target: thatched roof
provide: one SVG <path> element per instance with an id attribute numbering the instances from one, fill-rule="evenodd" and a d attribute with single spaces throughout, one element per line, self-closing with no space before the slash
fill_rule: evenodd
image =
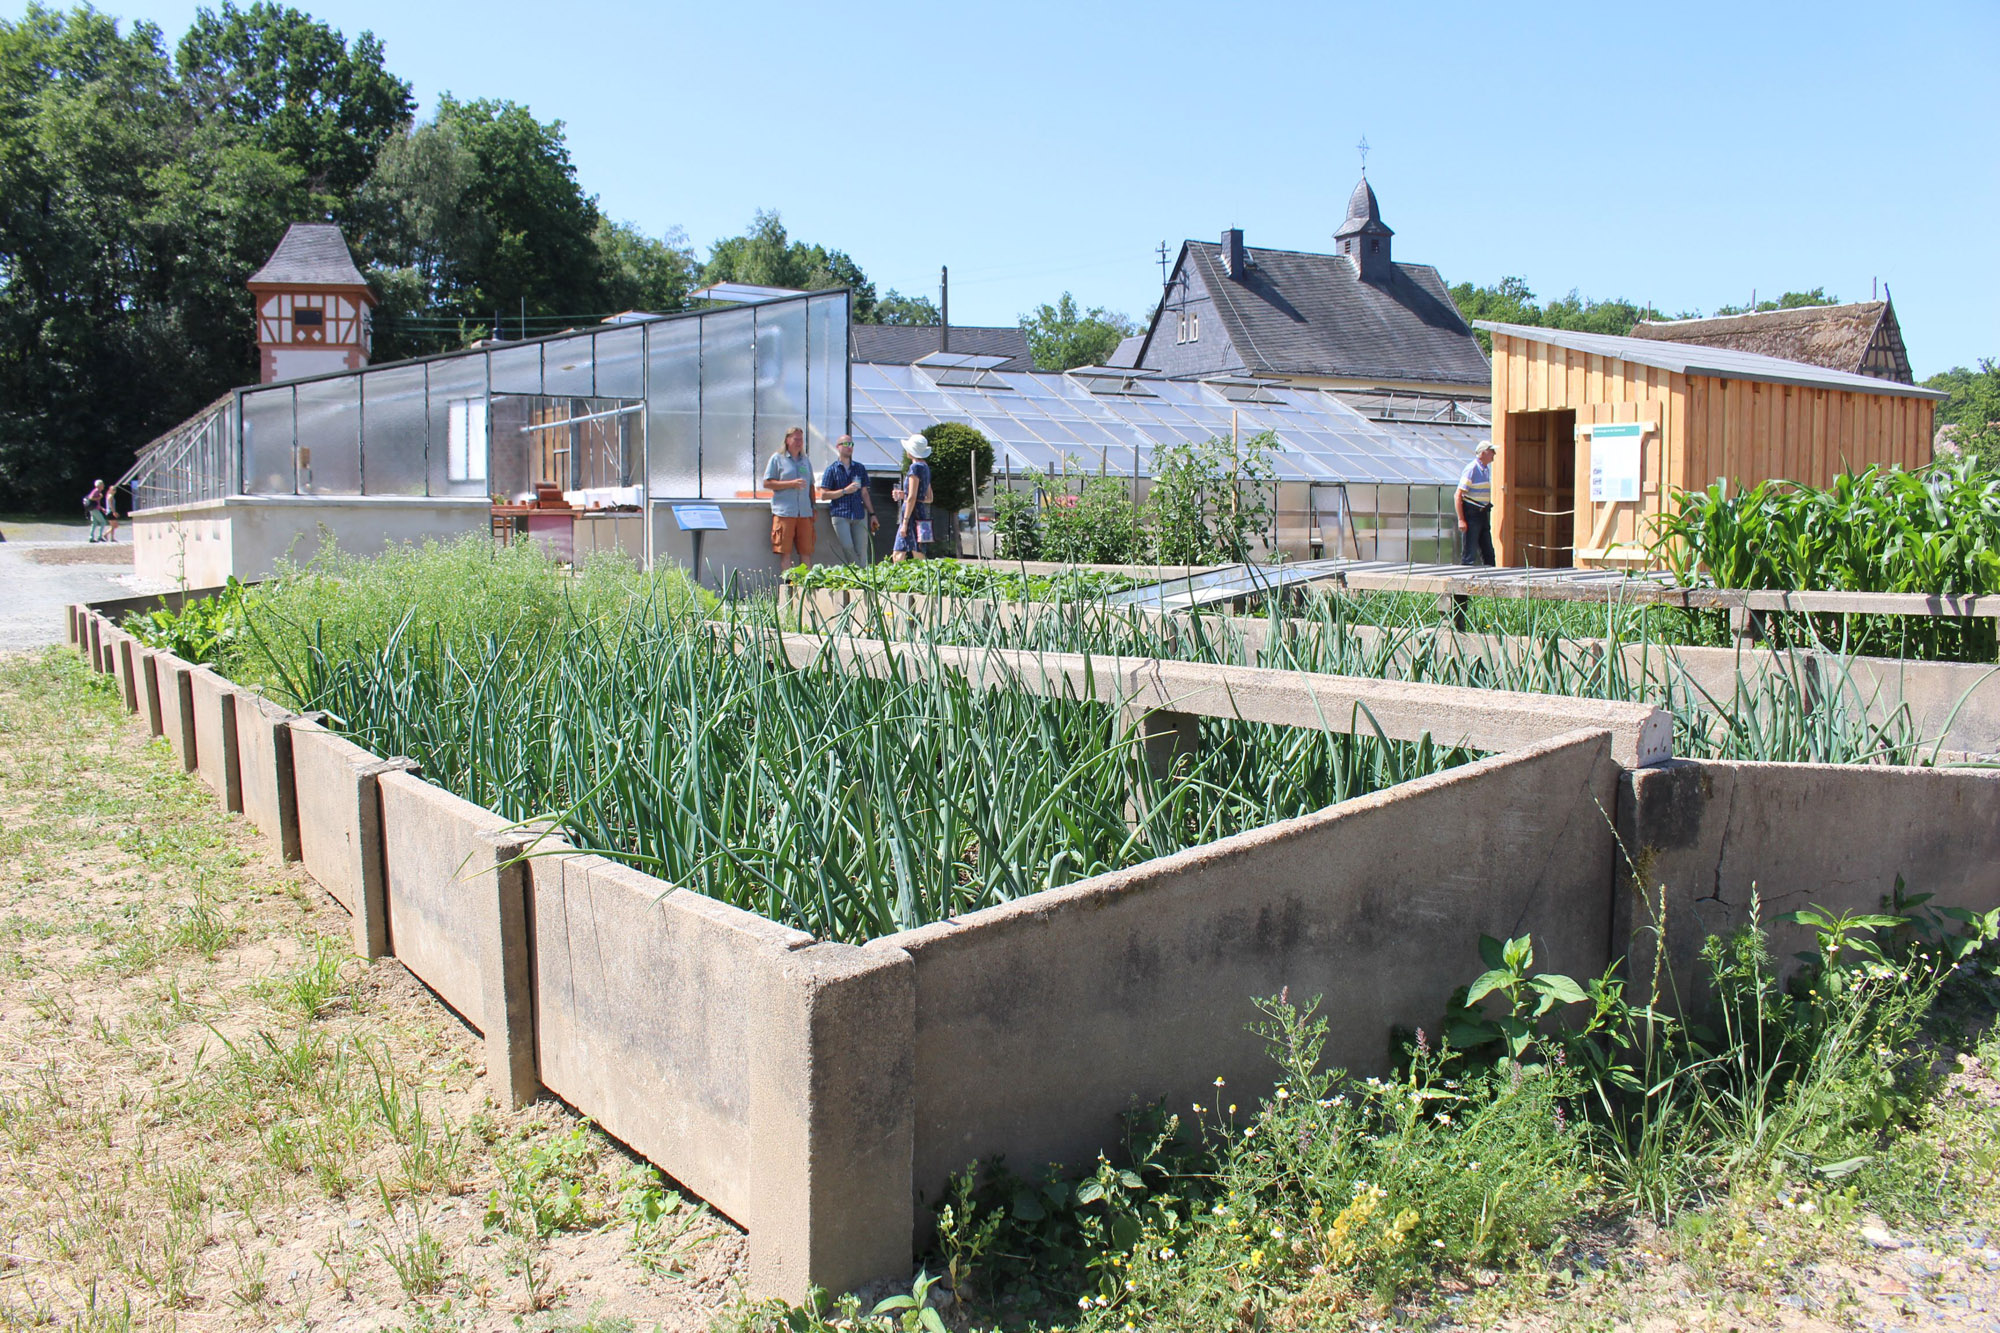
<path id="1" fill-rule="evenodd" d="M 1701 319 L 1640 322 L 1631 331 L 1630 337 L 1747 352 L 1855 374 L 1912 382 L 1892 306 L 1887 300 L 1839 305 L 1803 307 Z"/>

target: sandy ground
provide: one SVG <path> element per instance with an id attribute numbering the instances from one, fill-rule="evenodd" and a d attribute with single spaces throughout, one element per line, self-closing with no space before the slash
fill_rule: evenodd
<path id="1" fill-rule="evenodd" d="M 345 950 L 346 917 L 294 866 L 279 862 L 241 817 L 229 815 L 117 706 L 112 688 L 66 652 L 0 655 L 0 1327 L 243 1329 L 705 1328 L 739 1299 L 745 1239 L 557 1103 L 508 1114 L 493 1102 L 477 1036 L 396 963 L 364 965 Z"/>

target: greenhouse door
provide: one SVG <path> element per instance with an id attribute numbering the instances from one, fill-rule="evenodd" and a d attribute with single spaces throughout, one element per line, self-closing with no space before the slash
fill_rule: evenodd
<path id="1" fill-rule="evenodd" d="M 1508 412 L 1504 448 L 1496 472 L 1496 492 L 1503 496 L 1504 530 L 1498 534 L 1502 563 L 1545 568 L 1567 568 L 1573 565 L 1576 461 L 1575 411 Z"/>

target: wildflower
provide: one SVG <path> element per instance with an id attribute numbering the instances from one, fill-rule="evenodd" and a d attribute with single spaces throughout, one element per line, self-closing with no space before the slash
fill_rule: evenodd
<path id="1" fill-rule="evenodd" d="M 1171 1260 L 1175 1256 L 1175 1251 L 1170 1247 L 1162 1247 L 1158 1252 L 1158 1258 L 1163 1261 Z"/>
<path id="2" fill-rule="evenodd" d="M 1479 1161 L 1475 1160 L 1469 1164 L 1469 1171 L 1476 1172 L 1479 1170 L 1481 1165 Z"/>
<path id="3" fill-rule="evenodd" d="M 1245 1129 L 1243 1137 L 1247 1140 L 1254 1137 L 1256 1130 L 1256 1126 L 1252 1126 Z"/>
<path id="4" fill-rule="evenodd" d="M 1204 1108 L 1200 1103 L 1192 1103 L 1192 1111 L 1198 1114 L 1203 1112 Z"/>
<path id="5" fill-rule="evenodd" d="M 1287 1100 L 1290 1095 L 1287 1088 L 1281 1086 L 1276 1089 L 1275 1094 L 1276 1099 L 1282 1101 Z"/>
<path id="6" fill-rule="evenodd" d="M 1415 1039 L 1417 1049 L 1420 1055 L 1428 1055 L 1428 1044 L 1425 1031 L 1420 1027 L 1416 1030 Z"/>
<path id="7" fill-rule="evenodd" d="M 1216 1216 L 1226 1216 L 1228 1212 L 1227 1205 L 1219 1202 L 1213 1206 L 1212 1211 Z"/>
<path id="8" fill-rule="evenodd" d="M 1227 1109 L 1229 1114 L 1234 1115 L 1238 1109 L 1235 1103 L 1229 1104 Z"/>
<path id="9" fill-rule="evenodd" d="M 1260 1248 L 1253 1251 L 1249 1259 L 1249 1265 L 1254 1268 L 1261 1266 L 1265 1252 Z"/>
<path id="10" fill-rule="evenodd" d="M 1214 1081 L 1214 1086 L 1221 1088 L 1225 1086 L 1225 1079 L 1219 1075 Z"/>
<path id="11" fill-rule="evenodd" d="M 1281 1227 L 1272 1227 L 1270 1234 L 1271 1240 L 1278 1241 L 1283 1240 L 1285 1233 Z"/>
<path id="12" fill-rule="evenodd" d="M 1435 1248 L 1441 1249 L 1444 1248 L 1444 1243 L 1442 1239 L 1433 1239 L 1430 1244 Z"/>
<path id="13" fill-rule="evenodd" d="M 1101 1308 L 1108 1305 L 1108 1299 L 1100 1294 L 1095 1299 L 1095 1304 Z"/>
<path id="14" fill-rule="evenodd" d="M 1079 1297 L 1077 1302 L 1079 1309 L 1088 1310 L 1092 1304 L 1089 1296 Z"/>

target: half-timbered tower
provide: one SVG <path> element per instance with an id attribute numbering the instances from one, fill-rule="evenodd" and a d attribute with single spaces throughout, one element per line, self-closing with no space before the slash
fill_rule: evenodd
<path id="1" fill-rule="evenodd" d="M 355 264 L 340 229 L 333 224 L 293 223 L 268 261 L 247 283 L 256 301 L 261 383 L 361 368 L 368 364 L 371 347 L 371 311 L 376 299 Z"/>

